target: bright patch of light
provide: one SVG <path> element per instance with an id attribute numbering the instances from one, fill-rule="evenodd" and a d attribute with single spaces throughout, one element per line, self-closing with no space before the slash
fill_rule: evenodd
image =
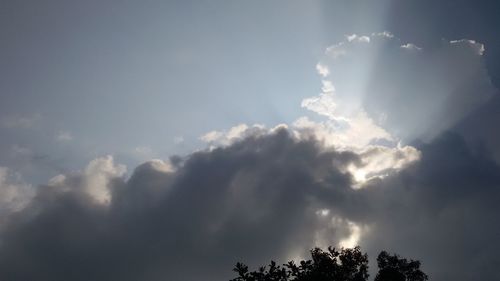
<path id="1" fill-rule="evenodd" d="M 450 44 L 456 45 L 465 44 L 470 46 L 476 51 L 478 55 L 482 56 L 483 55 L 485 51 L 485 47 L 484 44 L 479 43 L 474 40 L 462 39 L 460 40 L 454 40 L 450 41 Z"/>
<path id="2" fill-rule="evenodd" d="M 319 63 L 316 65 L 316 69 L 319 74 L 324 77 L 328 76 L 330 73 L 330 72 L 327 66 L 323 65 Z"/>
<path id="3" fill-rule="evenodd" d="M 233 127 L 226 131 L 212 131 L 205 134 L 200 137 L 201 141 L 214 145 L 226 146 L 231 144 L 238 140 L 240 140 L 248 136 L 261 133 L 266 133 L 265 126 L 259 124 L 255 124 L 251 126 L 244 124 L 240 124 Z"/>
<path id="4" fill-rule="evenodd" d="M 13 172 L 5 167 L 0 167 L 0 217 L 6 213 L 16 212 L 22 210 L 31 201 L 35 194 L 35 189 L 29 184 L 24 183 L 19 174 Z"/>
<path id="5" fill-rule="evenodd" d="M 321 209 L 317 211 L 316 210 L 316 214 L 319 216 L 325 217 L 329 215 L 330 214 L 330 210 L 328 209 Z"/>
<path id="6" fill-rule="evenodd" d="M 401 48 L 409 50 L 419 51 L 423 49 L 419 47 L 414 44 L 410 43 L 406 43 L 408 44 L 401 45 Z"/>
<path id="7" fill-rule="evenodd" d="M 369 43 L 371 39 L 370 38 L 369 36 L 359 36 L 355 34 L 351 34 L 353 35 L 348 35 L 346 36 L 348 41 L 351 42 L 356 42 Z"/>
<path id="8" fill-rule="evenodd" d="M 157 171 L 165 173 L 169 173 L 174 171 L 174 169 L 172 165 L 168 162 L 166 162 L 160 159 L 153 159 L 149 161 L 148 162 L 152 168 L 153 168 Z"/>
<path id="9" fill-rule="evenodd" d="M 111 199 L 111 192 L 109 189 L 109 183 L 111 179 L 118 177 L 122 177 L 126 172 L 126 167 L 123 165 L 115 165 L 114 161 L 112 156 L 108 155 L 91 161 L 88 165 L 85 170 L 86 182 L 86 190 L 89 195 L 100 204 L 108 204 Z"/>
<path id="10" fill-rule="evenodd" d="M 340 247 L 347 248 L 352 248 L 358 245 L 360 240 L 362 231 L 361 227 L 354 223 L 354 222 L 349 221 L 347 222 L 350 233 L 350 234 L 347 238 L 340 240 L 339 245 Z"/>

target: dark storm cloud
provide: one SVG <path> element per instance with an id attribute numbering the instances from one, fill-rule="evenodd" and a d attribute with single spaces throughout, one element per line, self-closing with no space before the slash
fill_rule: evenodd
<path id="1" fill-rule="evenodd" d="M 350 188 L 350 176 L 340 172 L 340 168 L 358 159 L 352 153 L 322 152 L 315 142 L 295 142 L 285 130 L 267 137 L 249 138 L 226 148 L 192 154 L 176 172 L 168 173 L 158 170 L 151 164 L 140 165 L 127 183 L 117 178 L 112 182 L 113 200 L 109 207 L 98 204 L 82 191 L 88 180 L 82 175 L 68 176 L 56 186 L 51 185 L 40 187 L 37 197 L 29 207 L 13 218 L 3 234 L 0 255 L 0 271 L 7 280 L 165 280 L 221 280 L 222 276 L 227 278 L 234 262 L 242 258 L 255 264 L 267 259 L 290 255 L 290 251 L 306 249 L 314 244 L 314 230 L 318 223 L 316 211 L 323 206 L 333 204 L 343 206 L 354 193 Z M 320 193 L 329 194 L 329 203 L 322 202 Z"/>
<path id="2" fill-rule="evenodd" d="M 497 254 L 500 250 L 500 245 L 497 241 L 500 234 L 500 226 L 496 223 L 499 210 L 498 201 L 500 197 L 500 168 L 487 154 L 470 150 L 464 140 L 458 134 L 446 133 L 430 144 L 421 145 L 422 157 L 420 162 L 396 175 L 367 188 L 368 201 L 375 205 L 372 219 L 375 223 L 374 231 L 362 242 L 375 251 L 381 247 L 390 249 L 406 255 L 413 255 L 423 260 L 426 268 L 431 274 L 432 280 L 498 280 L 500 276 L 495 268 L 500 262 Z"/>
<path id="3" fill-rule="evenodd" d="M 421 160 L 398 173 L 372 182 L 364 189 L 351 189 L 352 177 L 344 170 L 348 165 L 360 161 L 355 153 L 326 150 L 313 140 L 297 141 L 283 129 L 269 135 L 251 136 L 224 148 L 195 153 L 180 161 L 176 158 L 176 167 L 170 170 L 153 161 L 137 167 L 129 180 L 120 179 L 109 165 L 104 166 L 111 178 L 108 184 L 113 193 L 110 205 L 101 204 L 84 192 L 86 184 L 97 182 L 89 179 L 89 173 L 73 174 L 39 187 L 36 197 L 26 209 L 12 215 L 1 236 L 0 261 L 0 278 L 7 280 L 223 280 L 230 278 L 232 265 L 240 259 L 256 266 L 274 258 L 282 260 L 303 254 L 307 249 L 321 243 L 335 244 L 350 234 L 348 222 L 367 227 L 360 242 L 372 255 L 383 248 L 420 259 L 434 280 L 464 280 L 499 279 L 493 265 L 498 263 L 499 244 L 495 242 L 500 230 L 494 219 L 499 209 L 500 168 L 485 155 L 473 153 L 459 135 L 447 134 L 430 144 L 419 145 L 423 155 Z M 318 210 L 330 210 L 322 214 Z"/>
<path id="4" fill-rule="evenodd" d="M 500 120 L 500 93 L 498 93 L 485 105 L 479 108 L 462 121 L 456 126 L 455 131 L 459 132 L 472 146 L 485 150 L 485 153 L 491 153 L 497 162 L 500 163 L 500 130 L 498 130 L 498 120 Z"/>

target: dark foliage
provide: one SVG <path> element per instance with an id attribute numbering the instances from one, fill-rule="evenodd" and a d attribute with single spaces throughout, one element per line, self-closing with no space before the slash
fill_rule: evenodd
<path id="1" fill-rule="evenodd" d="M 264 266 L 255 271 L 250 271 L 248 266 L 238 262 L 234 270 L 239 275 L 233 281 L 366 281 L 368 278 L 368 259 L 367 254 L 361 252 L 360 248 L 346 249 L 337 250 L 329 246 L 328 251 L 324 251 L 318 248 L 311 250 L 311 260 L 303 260 L 296 264 L 293 260 L 281 266 L 272 260 L 268 267 Z M 428 280 L 427 275 L 420 270 L 420 262 L 401 258 L 397 255 L 390 255 L 384 251 L 379 254 L 377 259 L 379 270 L 374 281 L 423 281 Z"/>
<path id="2" fill-rule="evenodd" d="M 428 276 L 420 270 L 420 261 L 408 260 L 404 258 L 401 258 L 397 255 L 389 255 L 387 252 L 383 251 L 378 256 L 377 260 L 379 271 L 374 281 L 421 281 L 428 280 Z"/>

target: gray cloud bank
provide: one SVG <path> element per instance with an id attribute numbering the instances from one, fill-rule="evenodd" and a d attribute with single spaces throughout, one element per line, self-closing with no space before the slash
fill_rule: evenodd
<path id="1" fill-rule="evenodd" d="M 96 159 L 82 172 L 54 178 L 48 185 L 38 187 L 34 200 L 21 211 L 11 213 L 1 226 L 0 257 L 0 280 L 226 280 L 232 276 L 231 268 L 238 260 L 257 266 L 271 259 L 285 260 L 302 256 L 314 245 L 336 245 L 346 239 L 354 239 L 373 256 L 383 249 L 420 259 L 433 280 L 500 280 L 496 265 L 500 264 L 499 251 L 500 226 L 496 223 L 500 196 L 500 168 L 487 154 L 471 150 L 459 135 L 451 133 L 443 134 L 431 143 L 418 145 L 423 158 L 398 172 L 371 181 L 362 189 L 352 189 L 354 179 L 345 168 L 360 161 L 360 156 L 352 152 L 339 152 L 325 148 L 313 139 L 297 140 L 284 128 L 271 133 L 251 135 L 228 146 L 194 153 L 184 158 L 171 159 L 170 164 L 159 161 L 151 161 L 137 167 L 129 179 L 123 179 L 124 167 L 114 164 L 111 158 Z"/>

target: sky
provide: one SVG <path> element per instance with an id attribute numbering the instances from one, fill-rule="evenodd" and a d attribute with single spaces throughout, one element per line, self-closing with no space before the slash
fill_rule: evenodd
<path id="1" fill-rule="evenodd" d="M 383 250 L 420 260 L 431 280 L 498 280 L 500 226 L 498 220 L 500 193 L 500 73 L 500 4 L 493 0 L 329 0 L 253 0 L 123 1 L 1 0 L 0 5 L 0 280 L 230 280 L 235 262 L 242 261 L 256 267 L 272 260 L 284 261 L 305 257 L 312 246 L 361 247 L 372 259 Z M 372 279 L 377 265 L 370 264 Z"/>

